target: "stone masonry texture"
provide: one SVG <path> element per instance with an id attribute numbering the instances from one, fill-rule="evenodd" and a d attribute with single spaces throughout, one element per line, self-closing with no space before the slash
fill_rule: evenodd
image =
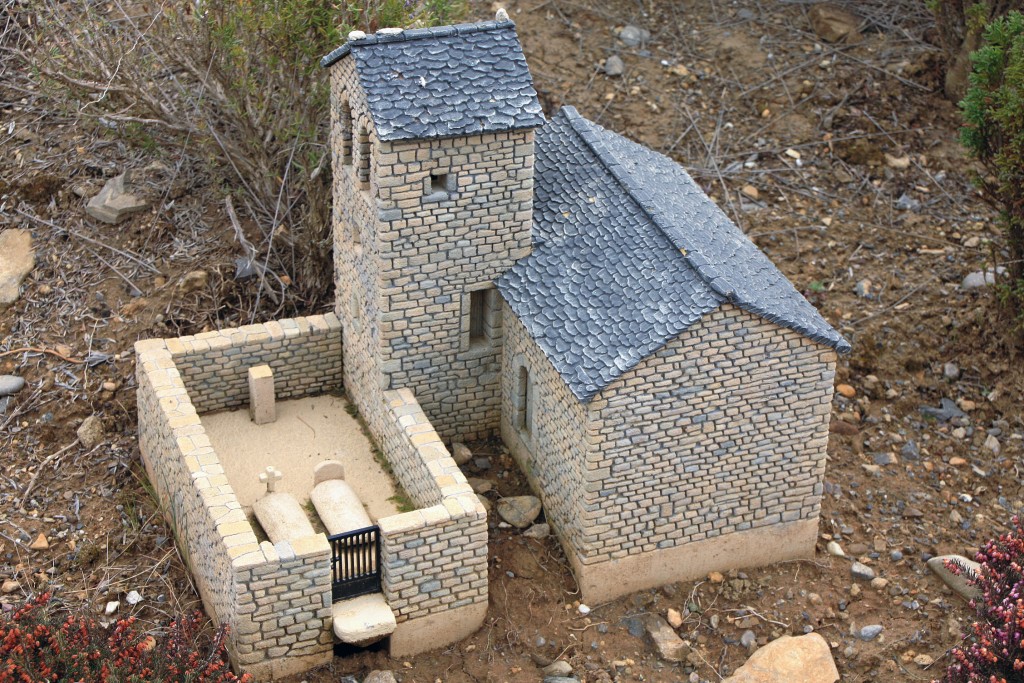
<path id="1" fill-rule="evenodd" d="M 564 410 L 575 402 L 559 395 L 564 383 L 521 325 L 507 324 L 502 426 L 507 445 L 544 495 L 545 510 L 568 549 L 585 565 L 671 548 L 690 542 L 786 522 L 816 518 L 819 513 L 836 351 L 727 303 L 607 386 L 581 411 Z M 525 440 L 515 422 L 518 392 L 516 364 L 528 367 L 534 387 L 534 409 L 545 417 L 534 421 L 532 437 Z"/>
<path id="2" fill-rule="evenodd" d="M 481 338 L 470 340 L 469 315 L 471 291 L 493 288 L 493 281 L 529 252 L 533 180 L 533 133 L 530 129 L 421 141 L 378 141 L 351 59 L 341 59 L 330 71 L 332 90 L 332 143 L 335 158 L 334 239 L 338 302 L 336 311 L 343 324 L 346 350 L 345 386 L 360 406 L 381 389 L 410 388 L 443 439 L 470 439 L 495 433 L 500 417 L 499 376 L 503 327 L 496 293 L 486 295 L 486 324 Z"/>
<path id="3" fill-rule="evenodd" d="M 323 534 L 286 543 L 259 543 L 229 483 L 196 412 L 243 405 L 248 401 L 247 373 L 250 366 L 268 364 L 275 369 L 275 378 L 285 398 L 323 392 L 319 381 L 341 383 L 341 327 L 334 314 L 276 322 L 170 340 L 147 340 L 136 344 L 139 415 L 139 439 L 144 465 L 209 613 L 216 623 L 229 625 L 228 650 L 233 663 L 260 678 L 278 677 L 310 668 L 331 658 L 333 644 L 330 629 L 330 548 Z"/>

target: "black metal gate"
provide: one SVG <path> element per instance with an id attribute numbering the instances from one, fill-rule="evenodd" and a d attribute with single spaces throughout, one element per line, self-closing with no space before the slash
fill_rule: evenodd
<path id="1" fill-rule="evenodd" d="M 380 538 L 378 525 L 327 537 L 332 551 L 332 602 L 380 591 Z"/>

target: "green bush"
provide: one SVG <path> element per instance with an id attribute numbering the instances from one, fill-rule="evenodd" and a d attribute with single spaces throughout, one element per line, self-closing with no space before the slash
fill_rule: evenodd
<path id="1" fill-rule="evenodd" d="M 1005 15 L 1009 10 L 1024 8 L 1024 0 L 927 0 L 927 5 L 935 17 L 939 40 L 946 56 L 945 94 L 953 101 L 961 99 L 966 93 L 970 68 L 970 54 L 979 47 L 984 28 L 993 18 Z"/>
<path id="2" fill-rule="evenodd" d="M 1006 231 L 1009 259 L 1007 264 L 1008 282 L 999 288 L 1003 299 L 1015 314 L 1018 331 L 1024 330 L 1024 13 L 1015 11 L 992 21 L 984 32 L 984 46 L 972 55 L 973 69 L 967 94 L 960 104 L 965 122 L 960 139 L 973 156 L 980 161 L 984 170 L 976 179 L 985 199 L 999 209 L 1001 221 Z"/>

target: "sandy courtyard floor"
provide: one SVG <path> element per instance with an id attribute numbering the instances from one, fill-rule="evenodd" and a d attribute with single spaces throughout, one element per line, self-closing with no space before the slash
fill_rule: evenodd
<path id="1" fill-rule="evenodd" d="M 303 506 L 307 503 L 313 484 L 313 468 L 321 461 L 334 458 L 344 463 L 346 480 L 363 502 L 372 520 L 397 513 L 398 509 L 390 498 L 396 495 L 396 487 L 390 475 L 384 471 L 374 458 L 371 444 L 363 434 L 357 421 L 346 412 L 347 400 L 336 396 L 324 395 L 305 399 L 281 401 L 276 403 L 277 419 L 272 423 L 257 426 L 250 420 L 247 408 L 202 415 L 200 419 L 219 457 L 228 479 L 242 505 L 248 512 L 254 501 L 264 494 L 266 489 L 257 476 L 271 465 L 284 474 L 277 484 L 277 490 L 291 493 Z"/>

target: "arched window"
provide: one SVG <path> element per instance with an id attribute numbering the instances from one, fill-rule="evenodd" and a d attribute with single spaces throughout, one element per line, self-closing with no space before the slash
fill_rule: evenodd
<path id="1" fill-rule="evenodd" d="M 335 129 L 339 132 L 340 138 L 340 149 L 338 150 L 341 156 L 342 163 L 349 166 L 352 162 L 352 129 L 351 110 L 349 102 L 346 98 L 340 103 L 338 111 L 338 123 Z"/>
<path id="2" fill-rule="evenodd" d="M 369 189 L 371 156 L 371 148 L 368 131 L 365 123 L 360 123 L 355 142 L 355 159 L 357 180 L 359 184 L 360 189 Z"/>

